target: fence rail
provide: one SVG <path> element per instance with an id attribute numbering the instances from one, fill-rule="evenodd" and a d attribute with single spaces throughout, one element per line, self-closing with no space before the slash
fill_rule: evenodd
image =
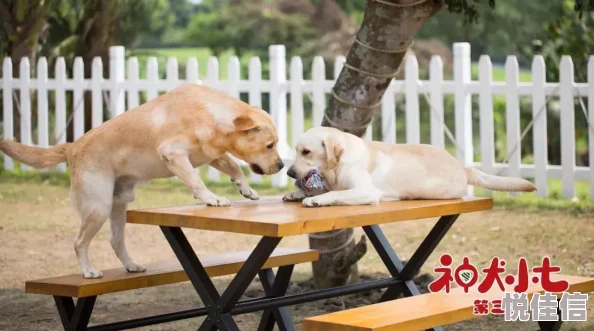
<path id="1" fill-rule="evenodd" d="M 508 56 L 505 66 L 505 82 L 493 82 L 493 66 L 488 56 L 482 56 L 478 64 L 478 80 L 471 80 L 470 44 L 457 42 L 453 47 L 453 80 L 444 80 L 444 65 L 438 56 L 430 60 L 428 80 L 419 80 L 419 66 L 415 57 L 407 57 L 404 65 L 405 79 L 392 81 L 377 113 L 381 118 L 375 131 L 380 140 L 393 143 L 421 143 L 423 134 L 422 125 L 429 125 L 428 142 L 444 149 L 449 144 L 444 120 L 449 120 L 443 103 L 447 95 L 453 97 L 453 137 L 456 157 L 466 165 L 477 166 L 489 173 L 533 178 L 538 189 L 537 196 L 548 196 L 548 179 L 561 179 L 562 195 L 569 198 L 575 197 L 575 180 L 589 181 L 590 196 L 594 198 L 594 130 L 591 126 L 588 135 L 588 166 L 576 166 L 576 108 L 575 98 L 587 99 L 587 120 L 594 125 L 594 57 L 590 58 L 588 66 L 577 70 L 588 70 L 588 83 L 575 83 L 571 57 L 563 56 L 560 65 L 560 82 L 546 82 L 545 60 L 539 55 L 534 58 L 531 70 L 532 82 L 519 82 L 520 67 L 515 56 Z M 3 99 L 3 138 L 44 147 L 65 142 L 68 122 L 72 121 L 74 139 L 78 138 L 91 128 L 85 127 L 85 92 L 91 92 L 91 127 L 97 127 L 107 120 L 139 105 L 144 95 L 147 101 L 185 82 L 202 84 L 223 90 L 236 98 L 245 93 L 250 104 L 263 107 L 263 92 L 268 94 L 270 112 L 276 123 L 279 135 L 279 151 L 287 163 L 293 159 L 292 145 L 307 128 L 305 97 L 311 101 L 311 120 L 314 126 L 321 123 L 328 95 L 345 62 L 344 56 L 334 61 L 334 78 L 326 77 L 325 61 L 319 56 L 313 59 L 310 80 L 304 79 L 304 67 L 300 57 L 291 57 L 288 68 L 284 45 L 274 45 L 269 48 L 269 79 L 262 79 L 262 61 L 256 57 L 249 60 L 247 79 L 242 79 L 239 59 L 232 56 L 227 64 L 227 77 L 222 81 L 219 76 L 219 61 L 213 57 L 208 60 L 206 77 L 199 77 L 197 58 L 190 58 L 185 65 L 185 78 L 180 78 L 177 58 L 168 58 L 164 79 L 160 79 L 157 58 L 149 57 L 146 67 L 146 77 L 141 78 L 138 58 L 131 57 L 126 61 L 124 48 L 120 46 L 110 48 L 109 78 L 103 77 L 103 64 L 100 58 L 93 59 L 91 77 L 85 77 L 83 58 L 75 58 L 72 67 L 72 77 L 67 77 L 67 67 L 64 58 L 57 58 L 51 79 L 47 59 L 41 57 L 36 65 L 36 77 L 31 78 L 31 64 L 26 57 L 19 62 L 19 78 L 14 78 L 12 60 L 5 57 L 0 85 Z M 533 163 L 522 164 L 520 102 L 521 97 L 530 97 L 532 101 L 532 117 Z M 500 95 L 506 98 L 505 129 L 506 163 L 495 162 L 495 142 L 494 97 Z M 561 136 L 561 165 L 548 165 L 547 136 Z M 559 98 L 560 128 L 552 133 L 547 126 L 549 98 Z M 403 98 L 404 119 L 406 135 L 403 141 L 397 140 L 397 111 L 399 98 Z M 282 173 L 272 177 L 273 186 L 286 186 L 288 177 Z M 420 100 L 429 105 L 429 123 L 422 123 Z M 208 174 L 209 180 L 219 180 L 219 172 L 209 167 Z M 14 169 L 14 162 L 4 155 L 4 167 L 8 170 Z M 471 96 L 478 98 L 478 109 L 473 109 Z M 36 111 L 36 128 L 32 127 L 32 109 Z M 261 183 L 262 177 L 252 174 L 251 181 Z M 20 137 L 14 137 L 14 125 L 19 125 Z M 478 127 L 473 128 L 473 114 L 478 116 Z M 365 138 L 371 139 L 374 129 L 370 127 Z M 57 169 L 65 171 L 65 164 L 60 164 Z M 14 114 L 19 116 L 16 124 Z"/>

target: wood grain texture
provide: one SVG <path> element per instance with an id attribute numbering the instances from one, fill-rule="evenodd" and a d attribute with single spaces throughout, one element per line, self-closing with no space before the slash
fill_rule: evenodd
<path id="1" fill-rule="evenodd" d="M 303 326 L 303 331 L 413 331 L 424 330 L 433 327 L 446 325 L 474 318 L 479 316 L 473 314 L 474 300 L 479 299 L 493 300 L 500 299 L 504 296 L 504 292 L 497 288 L 485 294 L 481 294 L 472 290 L 465 294 L 461 288 L 455 288 L 448 295 L 444 292 L 430 293 L 362 307 L 304 319 Z M 565 279 L 571 284 L 568 292 L 577 292 L 586 293 L 594 291 L 594 278 L 564 275 L 553 275 L 551 279 L 556 280 Z M 532 284 L 528 290 L 529 298 L 535 293 L 544 293 L 543 288 L 538 284 Z"/>
<path id="2" fill-rule="evenodd" d="M 192 205 L 127 211 L 127 223 L 147 224 L 182 227 L 266 236 L 281 237 L 378 224 L 458 214 L 492 209 L 493 203 L 491 198 L 470 198 L 451 200 L 416 200 L 385 202 L 376 205 L 354 206 L 339 206 L 307 208 L 296 202 L 283 202 L 280 197 L 267 197 L 257 201 L 245 200 L 235 201 L 228 207 L 210 207 L 203 205 Z"/>
<path id="3" fill-rule="evenodd" d="M 27 281 L 25 287 L 26 293 L 55 295 L 79 298 L 148 287 L 184 282 L 189 280 L 185 272 L 177 260 L 147 265 L 147 271 L 143 273 L 128 273 L 122 268 L 106 270 L 102 279 L 84 279 L 81 274 L 76 274 L 31 281 Z M 248 257 L 251 251 L 238 252 L 198 256 L 210 277 L 215 277 L 233 274 L 237 272 Z M 263 268 L 271 268 L 281 266 L 315 261 L 319 259 L 318 251 L 306 249 L 297 249 L 277 248 L 265 264 Z"/>

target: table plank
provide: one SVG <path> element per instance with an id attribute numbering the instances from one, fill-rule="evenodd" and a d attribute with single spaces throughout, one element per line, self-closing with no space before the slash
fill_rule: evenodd
<path id="1" fill-rule="evenodd" d="M 281 237 L 363 226 L 473 212 L 492 209 L 493 201 L 489 198 L 467 198 L 451 200 L 415 200 L 384 202 L 377 205 L 353 206 L 339 206 L 307 208 L 296 202 L 283 202 L 279 196 L 262 198 L 258 201 L 244 200 L 233 201 L 230 207 L 209 207 L 202 204 L 134 210 L 127 211 L 127 223 L 183 227 L 208 230 L 277 237 Z"/>

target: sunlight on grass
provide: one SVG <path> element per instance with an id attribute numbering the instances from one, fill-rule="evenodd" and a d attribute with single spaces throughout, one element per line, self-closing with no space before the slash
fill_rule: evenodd
<path id="1" fill-rule="evenodd" d="M 522 193 L 518 196 L 512 196 L 505 192 L 496 192 L 492 195 L 496 206 L 506 208 L 524 208 L 538 210 L 566 210 L 571 212 L 584 213 L 589 213 L 594 212 L 594 200 L 590 195 L 589 181 L 575 181 L 576 193 L 576 199 L 568 199 L 562 197 L 562 184 L 560 179 L 549 179 L 548 186 L 549 193 L 547 198 L 537 197 L 534 192 L 530 193 Z M 475 188 L 475 195 L 480 196 L 486 196 L 484 190 L 480 188 Z"/>
<path id="2" fill-rule="evenodd" d="M 493 66 L 493 81 L 500 82 L 505 82 L 506 78 L 505 67 Z M 532 77 L 530 71 L 520 69 L 519 80 L 521 82 L 532 82 Z M 478 80 L 479 68 L 478 64 L 473 64 L 471 71 L 473 80 Z"/>
<path id="3" fill-rule="evenodd" d="M 576 181 L 576 200 L 566 199 L 561 196 L 561 180 L 549 180 L 549 198 L 536 197 L 534 193 L 523 193 L 517 196 L 512 196 L 504 192 L 496 192 L 493 196 L 496 207 L 508 209 L 527 209 L 536 211 L 541 210 L 562 210 L 574 213 L 594 213 L 594 200 L 590 197 L 588 181 Z M 24 183 L 37 183 L 41 184 L 67 187 L 69 183 L 68 174 L 52 172 L 19 172 L 0 171 L 0 182 L 17 184 Z M 218 182 L 209 181 L 207 175 L 207 167 L 201 167 L 200 172 L 206 184 L 215 194 L 223 194 L 235 199 L 240 197 L 236 187 L 230 181 L 228 176 L 222 174 Z M 150 192 L 166 193 L 175 192 L 189 192 L 187 187 L 177 179 L 156 179 L 151 181 L 149 185 L 142 185 L 143 189 Z M 271 176 L 264 176 L 261 184 L 250 184 L 262 196 L 282 194 L 293 188 L 291 184 L 286 187 L 276 188 L 271 186 Z M 484 190 L 480 188 L 475 188 L 475 196 L 486 196 Z M 244 169 L 245 173 L 249 176 L 249 171 Z"/>
<path id="4" fill-rule="evenodd" d="M 160 77 L 164 78 L 167 62 L 169 57 L 173 57 L 177 59 L 179 68 L 184 68 L 189 58 L 196 57 L 198 62 L 199 72 L 199 78 L 203 78 L 207 77 L 207 67 L 209 58 L 214 54 L 207 48 L 164 48 L 160 49 L 138 49 L 129 51 L 127 56 L 137 56 L 140 68 L 140 77 L 143 78 L 146 76 L 146 65 L 149 57 L 153 56 L 156 57 L 159 65 L 159 71 Z M 227 68 L 229 60 L 233 55 L 233 51 L 228 50 L 218 56 L 219 64 L 219 78 L 223 79 L 227 78 Z M 247 53 L 240 58 L 241 67 L 246 67 L 252 54 Z M 185 69 L 180 75 L 181 78 L 185 78 Z M 242 72 L 242 77 L 246 77 L 248 73 Z"/>

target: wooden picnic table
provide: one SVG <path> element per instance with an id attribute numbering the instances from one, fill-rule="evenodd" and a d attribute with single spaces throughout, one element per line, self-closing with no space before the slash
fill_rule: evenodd
<path id="1" fill-rule="evenodd" d="M 135 210 L 128 211 L 127 218 L 128 223 L 158 225 L 161 229 L 206 307 L 207 317 L 199 330 L 239 330 L 232 316 L 257 311 L 264 311 L 259 330 L 271 330 L 276 322 L 281 330 L 295 330 L 286 306 L 377 289 L 386 288 L 382 301 L 396 299 L 401 293 L 408 297 L 421 294 L 412 280 L 460 214 L 492 209 L 493 203 L 490 198 L 470 198 L 451 200 L 420 200 L 385 202 L 378 205 L 307 208 L 296 202 L 283 202 L 280 197 L 269 197 L 256 201 L 233 201 L 230 207 L 208 207 L 204 205 L 193 205 Z M 335 230 L 355 227 L 362 227 L 390 273 L 390 278 L 290 295 L 286 293 L 293 267 L 279 267 L 276 275 L 269 269 L 261 269 L 283 237 Z M 198 257 L 180 228 L 187 228 L 257 235 L 263 236 L 223 294 L 218 293 Z M 378 225 L 433 217 L 441 217 L 405 266 L 399 259 Z M 257 275 L 260 277 L 267 297 L 239 301 L 241 296 Z"/>

